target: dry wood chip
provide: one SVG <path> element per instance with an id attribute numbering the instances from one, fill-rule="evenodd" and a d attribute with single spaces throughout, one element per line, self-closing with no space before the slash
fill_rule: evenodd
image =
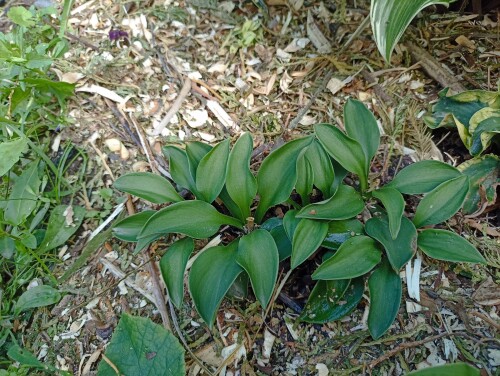
<path id="1" fill-rule="evenodd" d="M 239 132 L 240 130 L 239 126 L 236 123 L 222 107 L 218 102 L 211 100 L 207 100 L 206 105 L 209 110 L 216 116 L 219 121 L 224 127 L 228 129 L 232 129 Z"/>
<path id="2" fill-rule="evenodd" d="M 332 47 L 328 40 L 324 35 L 316 24 L 313 18 L 311 11 L 309 10 L 308 12 L 306 28 L 307 28 L 307 36 L 311 41 L 318 51 L 320 53 L 329 53 L 332 51 Z"/>
<path id="3" fill-rule="evenodd" d="M 494 282 L 490 276 L 486 281 L 483 282 L 473 294 L 472 297 L 478 304 L 492 306 L 500 304 L 500 286 Z"/>
<path id="4" fill-rule="evenodd" d="M 120 104 L 124 104 L 125 103 L 125 99 L 113 91 L 97 85 L 91 84 L 93 85 L 79 87 L 75 89 L 75 92 L 85 92 L 97 94 Z"/>
<path id="5" fill-rule="evenodd" d="M 461 35 L 455 39 L 455 42 L 461 46 L 465 47 L 470 50 L 473 51 L 476 49 L 476 46 L 474 42 L 469 39 L 465 36 L 463 35 Z"/>

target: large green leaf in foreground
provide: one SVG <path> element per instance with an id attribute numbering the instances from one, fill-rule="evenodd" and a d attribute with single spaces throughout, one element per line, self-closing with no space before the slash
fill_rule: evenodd
<path id="1" fill-rule="evenodd" d="M 448 364 L 426 368 L 408 373 L 407 376 L 480 376 L 480 370 L 468 364 L 464 363 L 456 363 L 454 364 Z"/>
<path id="2" fill-rule="evenodd" d="M 184 350 L 174 335 L 160 325 L 153 323 L 150 319 L 132 316 L 124 312 L 114 332 L 110 343 L 106 350 L 105 355 L 108 361 L 112 363 L 120 375 L 138 376 L 143 375 L 165 375 L 180 376 L 185 374 Z M 117 376 L 115 369 L 103 359 L 99 365 L 98 376 Z"/>
<path id="3" fill-rule="evenodd" d="M 168 180 L 156 174 L 145 172 L 135 172 L 133 173 L 129 173 L 120 177 L 114 182 L 113 187 L 121 191 L 128 193 L 144 199 L 153 203 L 158 204 L 169 202 L 174 202 L 183 201 L 183 199 Z"/>

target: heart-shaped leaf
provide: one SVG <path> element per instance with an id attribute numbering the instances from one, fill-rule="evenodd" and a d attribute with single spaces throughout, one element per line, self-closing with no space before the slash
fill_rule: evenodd
<path id="1" fill-rule="evenodd" d="M 277 278 L 279 259 L 279 255 L 278 250 L 273 238 L 269 232 L 265 230 L 258 229 L 242 237 L 239 242 L 236 261 L 249 275 L 254 293 L 263 308 L 266 308 L 272 295 Z"/>
<path id="2" fill-rule="evenodd" d="M 400 228 L 405 205 L 404 199 L 400 193 L 396 189 L 390 188 L 382 188 L 372 192 L 373 196 L 381 201 L 386 210 L 389 222 L 389 227 L 392 239 L 395 239 L 398 235 Z"/>
<path id="3" fill-rule="evenodd" d="M 300 210 L 296 217 L 303 218 L 315 219 L 334 220 L 339 220 L 348 219 L 354 217 L 364 209 L 365 204 L 360 194 L 352 187 L 345 185 L 340 185 L 334 196 L 327 200 L 320 202 L 308 205 Z"/>
<path id="4" fill-rule="evenodd" d="M 160 269 L 168 291 L 169 297 L 174 305 L 178 308 L 180 308 L 184 297 L 184 274 L 189 257 L 194 249 L 194 243 L 192 239 L 187 237 L 179 240 L 170 245 L 166 253 L 162 257 L 160 261 Z"/>
<path id="5" fill-rule="evenodd" d="M 229 155 L 227 174 L 226 188 L 229 195 L 238 207 L 241 213 L 241 220 L 246 222 L 246 218 L 250 217 L 250 207 L 257 192 L 257 182 L 250 169 L 250 163 L 253 147 L 253 141 L 250 133 L 243 133 L 234 145 Z"/>
<path id="6" fill-rule="evenodd" d="M 433 258 L 446 261 L 480 263 L 486 264 L 486 260 L 484 258 L 473 245 L 460 236 L 450 231 L 438 229 L 427 229 L 420 232 L 418 236 L 418 247 L 427 255 Z"/>
<path id="7" fill-rule="evenodd" d="M 170 202 L 176 202 L 183 201 L 183 199 L 168 180 L 156 174 L 145 172 L 137 172 L 133 173 L 129 173 L 120 177 L 114 182 L 113 187 L 121 191 L 128 193 L 156 204 L 160 204 Z"/>
<path id="8" fill-rule="evenodd" d="M 294 269 L 310 257 L 320 246 L 327 234 L 328 230 L 328 222 L 306 219 L 301 219 L 296 228 L 293 235 L 291 262 L 291 268 Z"/>
<path id="9" fill-rule="evenodd" d="M 439 161 L 430 160 L 426 160 L 411 164 L 400 171 L 389 184 L 386 185 L 387 188 L 393 188 L 404 194 L 420 194 L 427 193 L 431 191 L 441 184 L 447 181 L 455 178 L 461 176 L 461 174 L 455 167 Z"/>
<path id="10" fill-rule="evenodd" d="M 368 285 L 370 293 L 370 303 L 368 321 L 368 328 L 373 339 L 379 339 L 389 328 L 397 315 L 400 305 L 402 293 L 402 284 L 398 273 L 393 270 L 387 259 L 373 272 L 368 281 Z"/>
<path id="11" fill-rule="evenodd" d="M 381 253 L 374 240 L 366 236 L 361 235 L 350 238 L 341 245 L 336 253 L 330 258 L 321 264 L 311 277 L 314 279 L 326 280 L 349 279 L 363 275 L 368 272 L 381 261 Z"/>
<path id="12" fill-rule="evenodd" d="M 393 240 L 390 230 L 390 225 L 386 218 L 381 218 L 375 217 L 368 220 L 365 225 L 365 230 L 367 234 L 381 243 L 384 247 L 387 253 L 388 258 L 393 269 L 397 272 L 412 258 L 416 250 L 417 232 L 415 227 L 412 222 L 405 217 L 402 217 L 401 228 L 397 237 Z"/>
<path id="13" fill-rule="evenodd" d="M 151 216 L 157 212 L 153 210 L 147 210 L 142 212 L 129 216 L 117 222 L 113 227 L 113 236 L 123 241 L 132 242 L 138 242 L 138 237 L 142 229 Z"/>
<path id="14" fill-rule="evenodd" d="M 443 183 L 437 187 L 423 198 L 417 207 L 413 223 L 417 228 L 427 225 L 432 225 L 440 223 L 448 219 L 456 213 L 460 209 L 464 202 L 469 189 L 469 180 L 467 176 L 463 175 Z"/>
<path id="15" fill-rule="evenodd" d="M 192 266 L 189 276 L 189 288 L 193 301 L 198 312 L 207 325 L 212 328 L 217 310 L 223 298 L 237 277 L 243 270 L 236 261 L 238 245 L 238 240 L 226 246 L 213 247 L 206 250 L 196 259 Z"/>
<path id="16" fill-rule="evenodd" d="M 300 152 L 312 142 L 313 138 L 311 136 L 290 141 L 272 152 L 263 162 L 257 175 L 258 193 L 260 197 L 260 201 L 255 214 L 255 220 L 258 224 L 261 222 L 267 210 L 272 206 L 283 202 L 287 200 L 294 187 L 297 180 L 296 167 L 296 162 Z"/>
<path id="17" fill-rule="evenodd" d="M 322 193 L 325 199 L 330 197 L 334 193 L 331 189 L 335 178 L 335 172 L 329 155 L 320 144 L 318 140 L 314 140 L 306 150 L 305 157 L 311 166 L 313 171 L 313 183 Z"/>
<path id="18" fill-rule="evenodd" d="M 191 191 L 194 195 L 198 197 L 195 181 L 195 175 L 192 176 L 189 162 L 188 157 L 185 151 L 174 146 L 169 145 L 163 147 L 162 150 L 164 154 L 169 160 L 169 170 L 173 180 L 177 184 L 182 187 Z"/>
<path id="19" fill-rule="evenodd" d="M 348 239 L 357 235 L 362 235 L 364 232 L 364 226 L 359 220 L 355 219 L 348 219 L 350 220 L 330 221 L 329 226 L 327 234 L 321 245 L 326 248 L 333 250 L 337 250 L 343 242 L 344 242 Z"/>
<path id="20" fill-rule="evenodd" d="M 226 179 L 227 163 L 229 155 L 229 139 L 226 139 L 218 144 L 205 155 L 201 160 L 196 171 L 196 187 L 201 198 L 205 201 L 209 203 L 213 202 L 217 197 L 224 186 Z"/>
<path id="21" fill-rule="evenodd" d="M 302 152 L 298 158 L 297 163 L 297 181 L 295 186 L 296 192 L 301 196 L 302 205 L 307 205 L 309 202 L 309 196 L 312 192 L 314 180 L 314 172 L 309 160 L 305 158 L 305 152 Z"/>
<path id="22" fill-rule="evenodd" d="M 224 224 L 242 228 L 241 222 L 234 218 L 221 214 L 211 205 L 203 201 L 197 200 L 184 201 L 173 204 L 157 212 L 149 218 L 138 237 L 145 238 L 157 234 L 180 233 L 198 239 L 208 238 L 216 233 L 220 227 Z"/>

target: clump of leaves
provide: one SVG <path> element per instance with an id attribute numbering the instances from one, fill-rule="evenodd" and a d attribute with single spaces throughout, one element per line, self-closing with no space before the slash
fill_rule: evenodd
<path id="1" fill-rule="evenodd" d="M 236 25 L 234 29 L 231 31 L 223 45 L 223 47 L 229 44 L 230 51 L 232 54 L 236 53 L 239 49 L 244 48 L 250 47 L 262 40 L 263 36 L 263 29 L 260 20 L 257 18 L 245 20 L 242 25 Z"/>
<path id="2" fill-rule="evenodd" d="M 252 136 L 243 133 L 231 150 L 228 139 L 213 147 L 197 142 L 186 143 L 185 151 L 172 145 L 162 149 L 170 162 L 170 170 L 175 186 L 162 177 L 148 173 L 125 174 L 114 183 L 116 188 L 156 204 L 173 203 L 157 211 L 147 210 L 122 220 L 114 226 L 114 236 L 126 241 L 137 242 L 136 252 L 162 236 L 178 233 L 182 237 L 171 245 L 161 260 L 161 269 L 172 301 L 179 308 L 184 295 L 183 280 L 188 260 L 194 249 L 193 239 L 203 239 L 215 235 L 222 225 L 230 226 L 234 240 L 226 245 L 209 248 L 197 255 L 189 274 L 189 289 L 196 308 L 205 322 L 211 327 L 220 303 L 239 275 L 249 278 L 255 296 L 264 309 L 269 304 L 276 282 L 279 263 L 288 258 L 292 269 L 296 268 L 318 252 L 324 253 L 324 260 L 311 277 L 318 282 L 301 317 L 303 321 L 322 322 L 340 318 L 356 307 L 363 295 L 364 281 L 368 279 L 370 298 L 369 330 L 374 338 L 378 338 L 390 327 L 399 309 L 402 292 L 402 286 L 399 272 L 418 250 L 433 258 L 455 262 L 486 262 L 477 250 L 463 238 L 453 232 L 433 227 L 447 220 L 461 208 L 469 189 L 469 178 L 450 165 L 435 161 L 422 161 L 406 167 L 387 185 L 378 189 L 370 189 L 368 174 L 372 159 L 379 146 L 379 130 L 374 116 L 361 102 L 350 99 L 343 110 L 346 134 L 328 123 L 314 126 L 315 134 L 288 142 L 274 151 L 262 163 L 255 178 L 251 172 Z M 405 195 L 424 195 L 414 214 L 405 215 Z M 269 209 L 288 201 L 295 209 L 289 210 L 283 218 L 269 216 Z M 355 188 L 342 182 L 349 171 L 357 176 L 360 182 Z M 372 210 L 372 217 L 362 224 L 357 218 L 367 208 Z M 187 189 L 193 195 L 186 200 L 178 194 L 179 189 Z M 300 198 L 293 200 L 294 189 Z"/>

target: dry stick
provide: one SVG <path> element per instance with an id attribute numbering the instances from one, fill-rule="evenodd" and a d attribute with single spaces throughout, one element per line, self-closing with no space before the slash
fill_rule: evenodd
<path id="1" fill-rule="evenodd" d="M 471 311 L 470 314 L 479 318 L 486 322 L 495 328 L 495 329 L 500 331 L 500 325 L 498 324 L 493 320 L 485 315 L 481 313 L 476 311 Z"/>
<path id="2" fill-rule="evenodd" d="M 170 121 L 174 115 L 178 112 L 181 106 L 183 101 L 189 93 L 191 89 L 191 80 L 186 76 L 183 86 L 176 99 L 165 116 L 160 123 L 154 130 L 153 135 L 159 135 Z"/>

